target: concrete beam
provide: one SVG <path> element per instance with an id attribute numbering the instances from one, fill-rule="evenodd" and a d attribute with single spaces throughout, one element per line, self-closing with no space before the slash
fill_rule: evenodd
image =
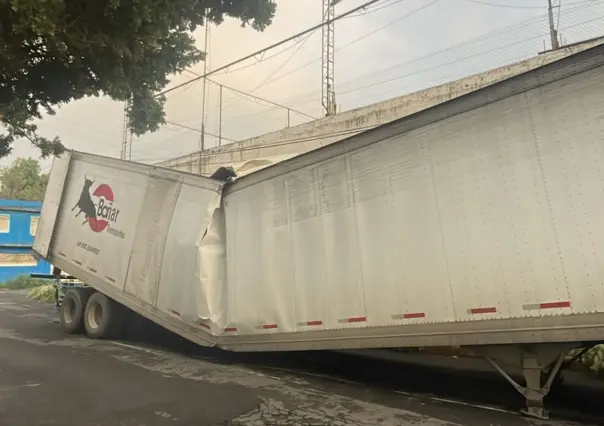
<path id="1" fill-rule="evenodd" d="M 268 159 L 271 164 L 341 140 L 368 129 L 414 113 L 533 69 L 555 61 L 600 44 L 604 43 L 604 37 L 564 47 L 558 50 L 545 52 L 535 57 L 426 89 L 310 122 L 219 147 L 205 150 L 201 157 L 201 175 L 209 176 L 220 166 L 239 166 L 250 160 L 259 159 Z M 159 163 L 156 165 L 199 174 L 199 151 Z"/>

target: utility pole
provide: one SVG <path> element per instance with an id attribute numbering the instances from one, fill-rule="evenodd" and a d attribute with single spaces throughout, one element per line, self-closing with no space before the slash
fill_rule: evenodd
<path id="1" fill-rule="evenodd" d="M 219 85 L 219 131 L 218 136 L 219 134 L 219 140 L 218 145 L 221 146 L 222 142 L 222 124 L 223 94 L 223 85 Z"/>
<path id="2" fill-rule="evenodd" d="M 552 50 L 558 50 L 560 47 L 558 33 L 554 20 L 554 15 L 553 11 L 554 7 L 552 3 L 552 0 L 548 0 L 548 9 L 549 23 L 551 42 L 551 46 Z M 560 3 L 555 7 L 559 8 L 558 13 L 560 13 Z"/>
<path id="3" fill-rule="evenodd" d="M 125 100 L 124 105 L 124 113 L 123 128 L 122 145 L 120 155 L 120 159 L 125 160 L 127 156 L 128 149 L 129 135 L 129 125 L 128 110 L 129 102 Z"/>
<path id="4" fill-rule="evenodd" d="M 128 155 L 127 159 L 128 161 L 132 161 L 132 145 L 133 137 L 133 133 L 130 129 L 129 134 L 128 151 Z"/>
<path id="5" fill-rule="evenodd" d="M 205 117 L 206 95 L 207 79 L 205 76 L 207 73 L 208 56 L 209 34 L 209 22 L 206 15 L 206 19 L 204 23 L 205 27 L 204 51 L 205 55 L 204 59 L 203 82 L 202 96 L 201 127 L 200 143 L 199 158 L 199 175 L 202 171 L 202 153 L 205 148 Z"/>
<path id="6" fill-rule="evenodd" d="M 326 116 L 334 115 L 336 111 L 334 80 L 335 44 L 334 36 L 335 30 L 335 24 L 333 20 L 335 16 L 335 5 L 343 0 L 323 0 L 323 7 L 322 11 L 323 15 L 322 40 L 322 105 L 324 108 Z"/>

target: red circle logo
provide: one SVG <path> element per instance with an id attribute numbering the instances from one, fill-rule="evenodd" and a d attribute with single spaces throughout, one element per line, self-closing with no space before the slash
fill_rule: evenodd
<path id="1" fill-rule="evenodd" d="M 100 184 L 95 190 L 92 195 L 99 198 L 102 197 L 109 201 L 114 202 L 114 195 L 112 190 L 110 186 L 106 184 Z M 101 232 L 105 230 L 109 224 L 108 220 L 103 219 L 99 219 L 92 217 L 88 217 L 88 224 L 92 231 L 97 232 Z"/>

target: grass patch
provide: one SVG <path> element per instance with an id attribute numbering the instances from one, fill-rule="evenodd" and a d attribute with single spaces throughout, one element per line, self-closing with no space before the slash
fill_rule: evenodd
<path id="1" fill-rule="evenodd" d="M 55 301 L 56 288 L 54 284 L 48 284 L 48 281 L 46 284 L 33 288 L 28 294 L 28 298 L 42 302 L 51 302 Z"/>
<path id="2" fill-rule="evenodd" d="M 0 284 L 0 289 L 11 290 L 27 289 L 31 289 L 49 284 L 49 280 L 37 278 L 32 278 L 26 275 L 22 275 L 15 278 L 8 280 L 4 284 Z"/>
<path id="3" fill-rule="evenodd" d="M 588 351 L 579 358 L 576 362 L 582 364 L 597 373 L 601 373 L 604 369 L 604 344 L 600 344 L 595 346 Z M 575 355 L 579 350 L 573 350 L 569 356 L 570 357 Z"/>
<path id="4" fill-rule="evenodd" d="M 27 298 L 43 302 L 51 302 L 55 300 L 55 296 L 56 288 L 53 280 L 34 278 L 27 275 L 21 275 L 6 282 L 0 286 L 0 290 L 29 290 Z"/>

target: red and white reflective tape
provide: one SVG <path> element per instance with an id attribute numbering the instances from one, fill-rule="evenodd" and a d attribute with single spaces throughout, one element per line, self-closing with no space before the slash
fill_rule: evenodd
<path id="1" fill-rule="evenodd" d="M 168 309 L 169 312 L 174 315 L 178 317 L 182 316 L 181 315 L 178 311 L 172 309 Z"/>
<path id="2" fill-rule="evenodd" d="M 300 322 L 296 324 L 300 327 L 318 326 L 322 326 L 323 325 L 323 321 L 319 320 L 313 320 L 315 321 L 312 321 Z"/>
<path id="3" fill-rule="evenodd" d="M 278 328 L 278 324 L 274 324 L 270 323 L 272 324 L 265 324 L 259 325 L 254 328 L 258 329 L 262 329 L 267 330 L 272 329 L 276 329 Z"/>
<path id="4" fill-rule="evenodd" d="M 557 301 L 555 302 L 549 302 L 541 303 L 527 304 L 523 305 L 523 310 L 541 310 L 546 309 L 567 308 L 571 308 L 571 301 Z"/>
<path id="5" fill-rule="evenodd" d="M 471 315 L 480 314 L 485 314 L 494 313 L 498 312 L 496 307 L 478 307 L 476 308 L 472 308 L 468 309 L 467 313 Z"/>
<path id="6" fill-rule="evenodd" d="M 412 313 L 408 313 L 392 315 L 391 317 L 393 320 L 414 319 L 418 319 L 425 318 L 426 314 L 423 312 L 410 312 Z"/>
<path id="7" fill-rule="evenodd" d="M 365 316 L 361 316 L 359 317 L 351 317 L 343 319 L 338 320 L 338 323 L 342 324 L 349 323 L 353 323 L 366 322 L 367 320 Z"/>
<path id="8" fill-rule="evenodd" d="M 211 329 L 210 325 L 200 322 L 199 321 L 198 325 L 203 328 L 210 330 Z"/>

